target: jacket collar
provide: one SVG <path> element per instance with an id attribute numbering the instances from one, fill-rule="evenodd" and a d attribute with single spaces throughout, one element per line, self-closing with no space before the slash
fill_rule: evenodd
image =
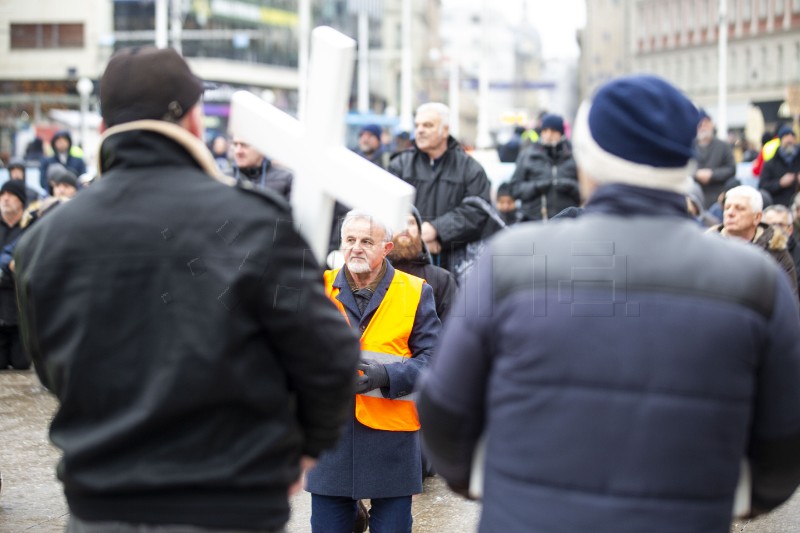
<path id="1" fill-rule="evenodd" d="M 690 219 L 685 197 L 677 193 L 663 190 L 639 187 L 616 183 L 598 187 L 585 206 L 585 214 L 598 213 L 625 216 L 647 215 L 652 216 L 677 216 Z"/>
<path id="2" fill-rule="evenodd" d="M 168 122 L 155 120 L 140 120 L 114 126 L 106 130 L 100 139 L 98 163 L 98 179 L 102 177 L 103 172 L 115 166 L 118 159 L 115 158 L 115 150 L 104 149 L 112 145 L 116 147 L 122 144 L 126 148 L 151 134 L 167 138 L 180 147 L 186 155 L 187 162 L 192 163 L 216 180 L 230 186 L 235 185 L 235 180 L 223 175 L 219 169 L 211 153 L 202 141 L 180 126 Z M 182 155 L 173 155 L 178 160 L 182 159 Z M 137 135 L 142 136 L 138 140 L 134 137 Z"/>
<path id="3" fill-rule="evenodd" d="M 339 291 L 337 298 L 342 304 L 347 312 L 351 325 L 355 327 L 357 323 L 359 326 L 368 324 L 371 319 L 371 315 L 377 310 L 387 291 L 395 274 L 395 270 L 385 258 L 386 268 L 386 273 L 384 277 L 378 285 L 362 316 L 359 316 L 359 309 L 346 278 L 344 267 L 340 269 L 333 283 L 333 287 L 337 288 Z"/>

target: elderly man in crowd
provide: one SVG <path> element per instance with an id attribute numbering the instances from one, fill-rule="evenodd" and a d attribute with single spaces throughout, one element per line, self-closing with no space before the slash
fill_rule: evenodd
<path id="1" fill-rule="evenodd" d="M 234 136 L 232 141 L 234 162 L 233 171 L 233 177 L 239 181 L 247 182 L 263 190 L 272 190 L 286 199 L 290 199 L 293 177 L 292 173 L 285 169 L 274 165 L 272 161 L 238 136 Z"/>
<path id="2" fill-rule="evenodd" d="M 456 139 L 449 134 L 449 108 L 441 103 L 431 102 L 419 106 L 415 116 L 415 136 L 413 148 L 393 156 L 389 166 L 389 171 L 416 187 L 415 205 L 422 217 L 421 236 L 437 265 L 443 267 L 461 278 L 468 262 L 467 244 L 481 239 L 489 215 L 477 205 L 463 201 L 470 197 L 479 197 L 490 203 L 490 183 L 484 170 L 479 163 L 465 152 Z"/>
<path id="3" fill-rule="evenodd" d="M 345 264 L 342 269 L 325 272 L 326 293 L 341 311 L 342 321 L 361 335 L 362 358 L 356 388 L 355 405 L 339 443 L 333 451 L 324 453 L 316 467 L 308 475 L 306 488 L 312 495 L 311 527 L 313 533 L 352 533 L 358 513 L 358 500 L 371 499 L 369 526 L 371 533 L 410 533 L 412 529 L 411 496 L 422 491 L 418 416 L 412 394 L 418 376 L 430 359 L 440 328 L 431 287 L 421 279 L 395 269 L 385 258 L 393 249 L 391 230 L 377 219 L 363 212 L 351 210 L 342 222 L 341 243 Z"/>
<path id="4" fill-rule="evenodd" d="M 788 235 L 772 226 L 762 221 L 763 198 L 759 191 L 752 187 L 743 185 L 730 189 L 725 196 L 723 223 L 711 228 L 709 232 L 717 233 L 725 237 L 733 237 L 754 244 L 769 253 L 784 270 L 795 293 L 798 291 L 797 277 L 793 259 L 788 250 Z"/>
<path id="5" fill-rule="evenodd" d="M 772 195 L 773 203 L 790 206 L 800 186 L 800 149 L 797 145 L 796 134 L 790 126 L 783 126 L 778 133 L 780 144 L 774 156 L 764 164 L 759 181 L 759 187 L 767 191 Z"/>
<path id="6" fill-rule="evenodd" d="M 715 137 L 715 127 L 711 118 L 705 111 L 701 109 L 694 146 L 696 157 L 696 170 L 693 177 L 702 187 L 704 198 L 704 208 L 709 208 L 716 202 L 719 196 L 724 190 L 726 181 L 735 176 L 736 168 L 735 162 L 731 148 L 728 143 Z M 637 132 L 631 132 L 634 136 Z"/>
<path id="7" fill-rule="evenodd" d="M 778 204 L 769 206 L 763 210 L 762 222 L 771 226 L 783 232 L 788 237 L 787 249 L 794 263 L 795 268 L 795 272 L 798 277 L 799 287 L 800 285 L 800 250 L 795 233 L 794 220 L 794 216 L 789 208 L 782 205 Z"/>

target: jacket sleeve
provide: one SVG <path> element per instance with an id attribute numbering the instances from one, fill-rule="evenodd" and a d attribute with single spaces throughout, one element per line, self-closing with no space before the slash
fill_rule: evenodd
<path id="1" fill-rule="evenodd" d="M 491 362 L 488 344 L 493 327 L 491 317 L 478 306 L 490 301 L 491 295 L 491 253 L 486 253 L 466 279 L 451 310 L 434 360 L 422 381 L 418 407 L 422 428 L 423 445 L 436 470 L 455 491 L 465 493 L 468 488 L 473 454 L 484 425 L 484 409 L 487 381 L 490 372 Z"/>
<path id="2" fill-rule="evenodd" d="M 422 289 L 421 297 L 408 343 L 413 357 L 405 359 L 402 363 L 385 364 L 390 383 L 386 397 L 393 399 L 413 392 L 418 378 L 422 370 L 430 363 L 434 347 L 440 332 L 441 324 L 436 313 L 433 291 L 430 285 L 425 283 Z"/>
<path id="3" fill-rule="evenodd" d="M 773 509 L 791 497 L 800 482 L 800 380 L 800 323 L 796 298 L 791 292 L 785 276 L 776 276 L 777 285 L 774 308 L 768 323 L 768 339 L 758 367 L 754 411 L 748 455 L 751 464 L 752 480 L 752 512 L 756 515 Z"/>
<path id="4" fill-rule="evenodd" d="M 490 191 L 491 187 L 485 171 L 479 163 L 466 154 L 460 153 L 458 156 L 468 158 L 464 164 L 465 176 L 465 188 L 463 197 L 459 199 L 460 203 L 453 209 L 430 221 L 437 231 L 438 237 L 444 247 L 452 243 L 468 243 L 479 239 L 488 220 L 488 214 L 478 206 L 462 202 L 465 198 L 477 196 L 491 203 Z"/>
<path id="5" fill-rule="evenodd" d="M 308 246 L 294 229 L 291 220 L 282 220 L 276 225 L 272 247 L 273 260 L 266 273 L 265 294 L 263 298 L 262 321 L 285 370 L 287 382 L 296 399 L 296 416 L 305 436 L 303 453 L 315 457 L 323 450 L 334 445 L 352 402 L 356 372 L 360 349 L 358 338 L 347 325 L 339 312 L 325 294 L 321 269 L 314 259 L 306 253 Z"/>

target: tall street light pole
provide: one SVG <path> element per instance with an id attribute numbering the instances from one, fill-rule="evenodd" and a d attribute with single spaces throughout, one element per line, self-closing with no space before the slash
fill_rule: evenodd
<path id="1" fill-rule="evenodd" d="M 728 131 L 727 110 L 727 52 L 728 32 L 727 9 L 727 0 L 719 0 L 719 29 L 718 50 L 719 58 L 718 81 L 718 96 L 717 131 L 718 137 L 723 140 L 727 140 Z"/>

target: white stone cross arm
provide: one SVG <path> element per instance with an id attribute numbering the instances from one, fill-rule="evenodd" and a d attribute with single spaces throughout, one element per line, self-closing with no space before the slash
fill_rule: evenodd
<path id="1" fill-rule="evenodd" d="M 414 199 L 415 190 L 412 186 L 347 149 L 343 144 L 346 107 L 349 100 L 355 43 L 352 39 L 328 27 L 318 27 L 312 33 L 312 47 L 309 71 L 308 102 L 301 122 L 250 93 L 242 91 L 233 94 L 229 130 L 260 151 L 286 164 L 295 171 L 291 201 L 296 225 L 310 245 L 316 258 L 323 264 L 327 253 L 334 205 L 337 200 L 350 207 L 373 214 L 394 228 L 403 228 Z"/>

